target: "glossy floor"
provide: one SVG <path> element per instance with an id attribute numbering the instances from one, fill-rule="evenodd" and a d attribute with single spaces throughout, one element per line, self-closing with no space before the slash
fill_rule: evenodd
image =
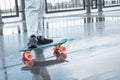
<path id="1" fill-rule="evenodd" d="M 80 21 L 77 19 L 70 19 L 70 22 L 67 19 L 67 22 L 61 22 L 61 24 L 68 24 L 66 25 L 61 25 L 61 26 L 57 23 L 51 22 L 53 23 L 49 23 L 49 26 L 54 26 L 45 30 L 49 30 L 49 34 L 45 32 L 45 36 L 57 40 L 61 38 L 68 38 L 69 40 L 65 45 L 67 48 L 67 62 L 57 64 L 52 64 L 52 62 L 56 58 L 51 56 L 53 56 L 51 48 L 45 49 L 43 51 L 41 50 L 34 51 L 32 52 L 34 60 L 35 59 L 40 60 L 45 62 L 47 61 L 51 62 L 48 65 L 44 66 L 40 66 L 31 70 L 24 70 L 20 69 L 25 65 L 22 64 L 21 57 L 19 51 L 21 49 L 25 47 L 28 41 L 27 34 L 26 32 L 22 31 L 24 27 L 25 26 L 21 25 L 23 23 L 17 23 L 7 24 L 3 25 L 3 29 L 4 35 L 0 35 L 0 80 L 120 80 L 120 68 L 119 70 L 120 62 L 120 35 L 119 18 L 114 18 L 114 17 L 110 20 L 111 21 L 107 20 L 101 22 L 93 23 L 79 24 Z M 57 27 L 54 25 L 58 24 Z M 20 32 L 19 34 L 19 30 L 20 28 Z"/>

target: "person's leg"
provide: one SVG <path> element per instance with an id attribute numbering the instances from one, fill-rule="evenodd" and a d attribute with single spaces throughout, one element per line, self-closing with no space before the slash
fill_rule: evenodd
<path id="1" fill-rule="evenodd" d="M 29 37 L 34 34 L 34 35 L 38 35 L 37 34 L 39 23 L 39 19 L 38 21 L 39 15 L 39 8 L 40 2 L 38 2 L 42 0 L 25 0 L 25 8 L 26 18 L 26 22 L 28 33 L 28 37 Z"/>
<path id="2" fill-rule="evenodd" d="M 26 20 L 26 24 L 28 32 L 29 42 L 28 43 L 28 47 L 37 47 L 37 43 L 38 41 L 36 36 L 37 34 L 38 27 L 39 21 L 38 22 L 39 14 L 39 4 L 40 6 L 39 0 L 25 0 L 25 8 Z"/>
<path id="3" fill-rule="evenodd" d="M 43 29 L 44 25 L 43 26 L 44 22 L 43 24 L 44 19 L 43 19 L 45 11 L 45 0 L 39 0 L 40 4 L 41 3 L 39 7 L 39 15 L 38 20 L 39 18 L 38 22 L 39 21 L 38 27 L 38 31 L 36 32 L 38 32 L 37 37 L 39 46 L 41 44 L 47 44 L 53 42 L 53 40 L 51 39 L 47 39 L 43 37 L 43 33 L 44 33 Z"/>
<path id="4" fill-rule="evenodd" d="M 44 27 L 43 22 L 44 20 L 43 19 L 45 11 L 45 0 L 39 0 L 39 3 L 41 3 L 39 6 L 38 15 L 39 13 L 38 19 L 39 23 L 38 21 L 38 26 L 37 35 L 39 36 L 43 36 L 43 31 L 44 33 L 43 28 Z"/>
<path id="5" fill-rule="evenodd" d="M 42 23 L 43 25 L 42 20 L 43 22 L 44 9 L 45 5 L 44 4 L 44 0 L 25 0 L 26 2 L 25 1 L 26 9 L 25 7 L 26 17 L 26 22 L 28 31 L 28 35 L 30 38 L 28 43 L 28 47 L 37 47 L 37 44 L 40 44 L 38 45 L 43 44 L 47 44 L 53 42 L 53 40 L 51 39 L 46 39 L 42 37 L 43 30 L 42 29 L 43 26 Z"/>

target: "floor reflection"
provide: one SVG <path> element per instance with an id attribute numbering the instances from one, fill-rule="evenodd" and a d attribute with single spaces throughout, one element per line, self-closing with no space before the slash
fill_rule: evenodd
<path id="1" fill-rule="evenodd" d="M 43 54 L 43 50 L 36 50 L 35 53 L 35 59 L 33 61 L 33 65 L 34 63 L 33 67 L 29 67 L 31 68 L 24 66 L 26 67 L 22 67 L 21 70 L 24 71 L 30 71 L 33 75 L 33 76 L 32 80 L 51 80 L 50 77 L 49 73 L 47 69 L 48 66 L 50 66 L 61 63 L 65 62 L 67 60 L 47 60 L 46 62 Z"/>

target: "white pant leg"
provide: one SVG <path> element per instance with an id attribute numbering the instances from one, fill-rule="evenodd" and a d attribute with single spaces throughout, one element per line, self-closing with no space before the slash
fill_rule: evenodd
<path id="1" fill-rule="evenodd" d="M 39 35 L 42 35 L 42 23 L 44 11 L 45 4 L 44 6 L 44 2 L 46 1 L 42 0 L 25 0 L 25 7 L 26 19 L 26 23 L 28 32 L 28 36 L 32 35 L 33 34 L 38 35 L 39 32 Z"/>
<path id="2" fill-rule="evenodd" d="M 40 6 L 39 11 L 39 15 L 38 19 L 39 23 L 38 28 L 38 35 L 43 35 L 43 27 L 44 27 L 43 23 L 43 19 L 45 11 L 45 0 L 40 0 L 41 5 Z"/>

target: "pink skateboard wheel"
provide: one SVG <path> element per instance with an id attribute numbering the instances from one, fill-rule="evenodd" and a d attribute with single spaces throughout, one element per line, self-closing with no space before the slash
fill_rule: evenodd
<path id="1" fill-rule="evenodd" d="M 21 52 L 21 57 L 24 58 L 24 56 L 25 52 Z"/>
<path id="2" fill-rule="evenodd" d="M 32 54 L 24 54 L 24 58 L 27 60 L 32 60 Z"/>
<path id="3" fill-rule="evenodd" d="M 60 46 L 60 47 L 59 51 L 63 53 L 64 52 L 66 52 L 66 47 L 64 46 Z"/>

